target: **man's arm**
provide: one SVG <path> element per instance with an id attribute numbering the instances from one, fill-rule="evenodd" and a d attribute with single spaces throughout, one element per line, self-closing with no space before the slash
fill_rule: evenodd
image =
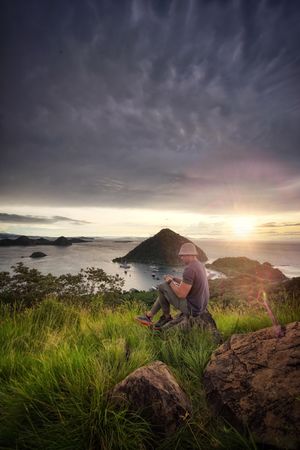
<path id="1" fill-rule="evenodd" d="M 191 289 L 192 285 L 192 284 L 187 283 L 182 280 L 178 278 L 173 277 L 170 275 L 166 275 L 164 278 L 167 283 L 168 283 L 175 294 L 180 298 L 185 299 Z M 179 282 L 176 281 L 178 280 Z"/>
<path id="2" fill-rule="evenodd" d="M 192 287 L 192 285 L 190 284 L 184 283 L 186 282 L 181 281 L 180 285 L 176 283 L 172 280 L 169 284 L 174 293 L 180 298 L 185 299 Z"/>

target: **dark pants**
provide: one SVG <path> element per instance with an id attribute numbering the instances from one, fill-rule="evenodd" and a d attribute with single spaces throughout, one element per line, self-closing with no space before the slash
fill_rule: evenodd
<path id="1" fill-rule="evenodd" d="M 189 315 L 188 305 L 187 304 L 187 300 L 177 297 L 167 282 L 163 282 L 158 286 L 159 294 L 151 310 L 151 314 L 154 316 L 161 308 L 164 315 L 169 316 L 170 314 L 170 307 L 171 305 L 182 312 L 185 316 Z"/>

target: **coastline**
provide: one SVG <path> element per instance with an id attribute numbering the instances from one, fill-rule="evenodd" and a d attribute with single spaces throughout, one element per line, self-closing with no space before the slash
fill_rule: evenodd
<path id="1" fill-rule="evenodd" d="M 34 260 L 28 257 L 36 247 L 18 247 L 0 248 L 0 271 L 10 271 L 10 267 L 18 262 L 22 262 L 30 268 L 35 268 L 44 274 L 51 273 L 55 275 L 60 275 L 68 273 L 75 274 L 88 267 L 100 267 L 107 273 L 111 275 L 119 274 L 125 281 L 125 289 L 147 290 L 160 282 L 164 273 L 169 270 L 180 275 L 182 271 L 182 267 L 160 267 L 157 274 L 158 280 L 152 278 L 152 270 L 150 266 L 143 264 L 130 264 L 131 268 L 125 272 L 118 263 L 111 262 L 116 257 L 124 255 L 142 241 L 138 239 L 125 239 L 121 240 L 101 238 L 92 242 L 77 244 L 67 247 L 59 248 L 52 246 L 39 246 L 39 249 L 48 255 L 42 259 Z M 208 262 L 212 262 L 219 257 L 234 256 L 245 256 L 263 263 L 267 261 L 280 270 L 289 278 L 300 276 L 300 243 L 295 244 L 287 243 L 263 243 L 247 245 L 240 243 L 229 244 L 223 241 L 215 242 L 194 241 L 207 253 L 209 258 Z"/>

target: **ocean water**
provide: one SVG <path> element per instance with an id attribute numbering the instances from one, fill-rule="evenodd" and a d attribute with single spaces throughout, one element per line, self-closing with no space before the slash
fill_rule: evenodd
<path id="1" fill-rule="evenodd" d="M 11 266 L 21 261 L 30 268 L 36 268 L 44 274 L 49 273 L 56 275 L 67 273 L 75 274 L 79 272 L 81 268 L 94 267 L 102 268 L 107 273 L 113 275 L 118 274 L 125 279 L 124 289 L 132 289 L 147 290 L 161 282 L 165 273 L 170 273 L 179 275 L 183 272 L 181 267 L 157 267 L 157 271 L 153 272 L 153 268 L 148 265 L 130 263 L 130 268 L 127 272 L 117 263 L 111 262 L 115 257 L 123 256 L 141 242 L 141 239 L 128 242 L 122 242 L 118 240 L 106 239 L 98 239 L 92 242 L 77 244 L 67 247 L 44 246 L 32 247 L 6 247 L 0 248 L 0 271 L 10 271 Z M 209 240 L 193 240 L 196 244 L 206 252 L 210 262 L 220 257 L 233 256 L 245 256 L 263 262 L 267 261 L 277 267 L 288 277 L 300 276 L 300 243 L 258 242 L 236 242 Z M 30 253 L 38 250 L 46 253 L 47 257 L 39 259 L 30 259 Z M 216 277 L 217 273 L 209 272 L 209 277 Z"/>
<path id="2" fill-rule="evenodd" d="M 209 259 L 208 263 L 211 262 L 218 258 L 232 256 L 245 256 L 251 259 L 259 261 L 260 263 L 267 262 L 271 263 L 274 267 L 278 268 L 289 278 L 300 276 L 300 242 L 267 242 L 257 241 L 253 242 L 241 241 L 226 241 L 208 240 L 204 241 L 196 240 L 194 242 L 205 251 Z"/>

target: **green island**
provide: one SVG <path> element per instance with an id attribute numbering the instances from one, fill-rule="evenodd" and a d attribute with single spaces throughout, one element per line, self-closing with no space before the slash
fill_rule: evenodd
<path id="1" fill-rule="evenodd" d="M 173 329 L 164 334 L 139 326 L 134 320 L 154 299 L 156 292 L 123 292 L 123 279 L 117 276 L 110 276 L 100 269 L 91 268 L 74 275 L 69 274 L 58 277 L 43 274 L 20 263 L 11 272 L 0 272 L 0 306 L 1 310 L 0 343 L 2 351 L 0 362 L 0 436 L 1 448 L 8 449 L 146 449 L 255 449 L 259 448 L 250 432 L 242 432 L 223 419 L 212 416 L 206 400 L 202 382 L 203 373 L 211 355 L 217 346 L 207 333 L 192 328 L 187 334 Z M 175 433 L 166 438 L 155 434 L 143 416 L 126 408 L 115 410 L 110 403 L 108 394 L 114 386 L 136 369 L 157 360 L 166 364 L 191 400 L 193 413 Z M 251 300 L 246 299 L 247 289 L 234 290 L 232 296 L 233 281 L 216 280 L 211 283 L 212 297 L 210 309 L 225 342 L 232 334 L 253 332 L 272 325 L 271 320 L 259 299 L 254 303 L 255 293 L 262 289 L 261 278 L 255 286 L 251 280 Z M 299 285 L 294 279 L 288 284 L 264 291 L 279 323 L 283 325 L 300 320 Z"/>

